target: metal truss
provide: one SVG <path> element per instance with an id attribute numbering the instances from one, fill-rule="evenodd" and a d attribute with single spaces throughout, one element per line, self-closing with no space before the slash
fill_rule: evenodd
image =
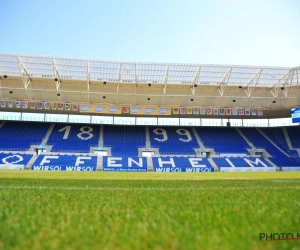
<path id="1" fill-rule="evenodd" d="M 61 101 L 61 97 L 59 91 L 61 82 L 60 75 L 58 70 L 54 59 L 52 61 L 52 65 L 54 73 L 54 77 L 56 88 L 57 97 L 59 102 Z"/>
<path id="2" fill-rule="evenodd" d="M 167 67 L 164 77 L 164 81 L 162 91 L 163 92 L 162 95 L 161 102 L 161 106 L 164 106 L 164 102 L 166 94 L 168 79 L 169 71 L 169 67 Z"/>
<path id="3" fill-rule="evenodd" d="M 29 100 L 31 100 L 31 89 L 30 87 L 28 91 L 28 87 L 30 86 L 31 80 L 30 75 L 24 65 L 19 57 L 17 57 L 18 62 L 19 66 L 22 79 L 24 88 L 28 97 Z"/>
<path id="4" fill-rule="evenodd" d="M 276 99 L 281 92 L 283 92 L 285 99 L 287 99 L 290 87 L 292 84 L 292 82 L 294 74 L 295 69 L 291 69 L 279 79 L 276 82 L 272 87 L 270 90 L 270 91 L 274 98 L 276 101 Z"/>
<path id="5" fill-rule="evenodd" d="M 228 68 L 225 74 L 221 80 L 219 85 L 218 89 L 220 96 L 220 97 L 216 99 L 216 106 L 218 106 L 221 101 L 222 97 L 224 96 L 225 90 L 228 85 L 229 80 L 231 75 L 232 69 L 232 67 Z"/>

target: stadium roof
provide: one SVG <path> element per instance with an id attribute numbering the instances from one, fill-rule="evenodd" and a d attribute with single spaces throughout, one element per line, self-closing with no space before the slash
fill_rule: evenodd
<path id="1" fill-rule="evenodd" d="M 151 63 L 129 62 L 115 61 L 93 60 L 69 58 L 57 57 L 8 54 L 0 53 L 0 66 L 1 74 L 5 74 L 22 77 L 23 74 L 29 74 L 30 77 L 59 77 L 62 79 L 83 80 L 134 83 L 175 84 L 206 84 L 216 85 L 225 84 L 229 86 L 246 86 L 254 81 L 260 86 L 273 87 L 277 85 L 286 85 L 288 76 L 295 68 L 281 67 L 246 66 L 234 65 L 221 65 L 166 63 Z M 292 84 L 297 85 L 297 79 L 293 77 Z"/>
<path id="2" fill-rule="evenodd" d="M 189 64 L 128 62 L 69 58 L 45 56 L 24 55 L 0 53 L 0 64 L 1 98 L 9 99 L 40 100 L 53 100 L 84 103 L 101 103 L 119 105 L 196 106 L 211 106 L 232 107 L 236 106 L 247 107 L 261 107 L 271 109 L 285 109 L 300 105 L 299 99 L 300 91 L 300 67 L 276 67 L 254 66 L 225 65 Z M 13 91 L 13 95 L 9 92 Z"/>

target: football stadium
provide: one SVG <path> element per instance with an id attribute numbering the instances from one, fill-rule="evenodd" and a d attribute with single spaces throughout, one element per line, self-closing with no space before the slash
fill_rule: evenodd
<path id="1" fill-rule="evenodd" d="M 300 127 L 300 68 L 223 65 L 124 62 L 0 53 L 0 95 L 1 101 L 0 124 L 0 200 L 0 249 L 224 249 L 299 249 Z"/>

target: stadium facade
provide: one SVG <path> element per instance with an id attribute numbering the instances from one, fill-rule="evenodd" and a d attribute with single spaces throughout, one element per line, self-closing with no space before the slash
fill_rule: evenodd
<path id="1" fill-rule="evenodd" d="M 127 171 L 144 172 L 148 171 L 167 172 L 249 171 L 300 171 L 300 127 L 291 120 L 291 109 L 300 106 L 300 68 L 218 65 L 120 62 L 9 54 L 0 53 L 0 96 L 1 100 L 0 125 L 0 169 L 20 169 L 74 171 Z"/>

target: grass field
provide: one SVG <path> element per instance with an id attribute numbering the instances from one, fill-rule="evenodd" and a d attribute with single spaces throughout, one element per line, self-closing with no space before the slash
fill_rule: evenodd
<path id="1" fill-rule="evenodd" d="M 0 249 L 196 249 L 300 249 L 300 240 L 285 240 L 272 241 L 260 240 L 260 233 L 293 233 L 295 238 L 300 231 L 300 172 L 241 173 L 140 173 L 76 172 L 0 171 Z"/>

